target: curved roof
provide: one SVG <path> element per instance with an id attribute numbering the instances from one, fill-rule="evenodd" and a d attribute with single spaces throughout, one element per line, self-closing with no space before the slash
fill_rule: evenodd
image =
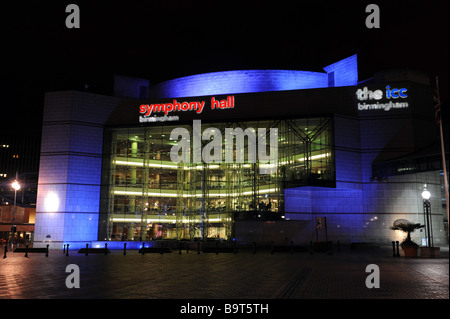
<path id="1" fill-rule="evenodd" d="M 207 73 L 188 76 L 166 81 L 155 85 L 149 88 L 149 97 L 156 98 L 169 98 L 213 95 L 262 92 L 274 91 L 293 90 L 356 85 L 358 80 L 357 63 L 356 55 L 337 62 L 324 68 L 325 72 L 317 72 L 293 70 L 238 70 Z"/>

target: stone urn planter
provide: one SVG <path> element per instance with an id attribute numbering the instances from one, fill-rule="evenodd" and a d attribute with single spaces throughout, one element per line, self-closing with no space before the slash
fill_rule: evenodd
<path id="1" fill-rule="evenodd" d="M 418 246 L 410 245 L 405 245 L 407 246 L 402 246 L 402 249 L 404 253 L 405 257 L 417 257 L 418 255 Z"/>
<path id="2" fill-rule="evenodd" d="M 422 225 L 418 223 L 414 224 L 415 223 L 399 223 L 390 228 L 393 230 L 399 230 L 407 234 L 406 238 L 402 241 L 401 246 L 404 253 L 405 257 L 417 257 L 418 255 L 418 251 L 419 245 L 413 241 L 412 241 L 411 237 L 411 233 L 418 229 L 422 228 L 426 225 Z"/>

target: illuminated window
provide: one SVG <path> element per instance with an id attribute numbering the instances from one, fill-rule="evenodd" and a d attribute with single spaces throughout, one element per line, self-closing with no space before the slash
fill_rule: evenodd
<path id="1" fill-rule="evenodd" d="M 249 141 L 245 137 L 243 149 L 237 151 L 235 143 L 233 151 L 235 160 L 239 152 L 244 152 L 244 163 L 225 163 L 225 147 L 222 147 L 223 162 L 207 164 L 201 163 L 175 163 L 171 161 L 170 152 L 176 141 L 170 140 L 172 129 L 183 127 L 192 135 L 192 125 L 155 126 L 136 128 L 116 128 L 110 130 L 110 167 L 104 172 L 105 184 L 109 184 L 109 198 L 104 198 L 104 202 L 109 204 L 107 209 L 109 224 L 104 237 L 111 240 L 143 240 L 162 238 L 192 239 L 201 237 L 231 239 L 234 219 L 252 219 L 271 220 L 284 217 L 284 188 L 310 186 L 335 187 L 333 131 L 332 118 L 306 118 L 302 119 L 251 121 L 228 123 L 212 123 L 202 122 L 202 131 L 212 126 L 223 132 L 227 128 L 278 128 L 278 167 L 271 174 L 260 174 L 258 166 L 262 164 L 247 161 Z M 268 148 L 266 154 L 272 153 Z"/>

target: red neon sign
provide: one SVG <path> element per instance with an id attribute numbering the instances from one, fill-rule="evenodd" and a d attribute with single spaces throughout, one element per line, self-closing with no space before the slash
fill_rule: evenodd
<path id="1" fill-rule="evenodd" d="M 204 101 L 178 102 L 175 98 L 172 103 L 150 104 L 141 104 L 139 107 L 139 111 L 142 116 L 147 117 L 154 113 L 163 113 L 166 115 L 171 112 L 190 111 L 194 111 L 198 114 L 202 113 L 206 103 Z M 234 108 L 234 96 L 227 96 L 227 98 L 223 100 L 216 100 L 215 97 L 211 97 L 210 105 L 211 109 L 227 109 Z"/>

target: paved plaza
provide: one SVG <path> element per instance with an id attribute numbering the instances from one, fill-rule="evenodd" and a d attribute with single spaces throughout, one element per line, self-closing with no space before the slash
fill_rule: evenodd
<path id="1" fill-rule="evenodd" d="M 249 250 L 236 253 L 197 253 L 197 251 L 164 253 L 147 253 L 143 255 L 134 250 L 128 250 L 125 256 L 119 249 L 107 255 L 100 253 L 85 255 L 71 250 L 68 257 L 62 251 L 50 250 L 47 258 L 44 253 L 29 253 L 28 258 L 22 253 L 8 252 L 6 258 L 0 259 L 0 299 L 193 299 L 358 299 L 449 299 L 449 270 L 448 247 L 441 247 L 441 258 L 410 258 L 392 256 L 392 249 L 388 247 L 358 250 L 342 247 L 339 252 L 335 250 L 333 254 L 301 252 L 276 252 L 272 254 L 267 249 L 253 253 Z M 67 288 L 66 281 L 71 272 L 66 272 L 66 266 L 75 264 L 79 269 L 80 288 Z M 366 272 L 366 266 L 375 264 L 379 269 L 379 288 L 367 288 L 366 279 L 372 272 Z"/>

